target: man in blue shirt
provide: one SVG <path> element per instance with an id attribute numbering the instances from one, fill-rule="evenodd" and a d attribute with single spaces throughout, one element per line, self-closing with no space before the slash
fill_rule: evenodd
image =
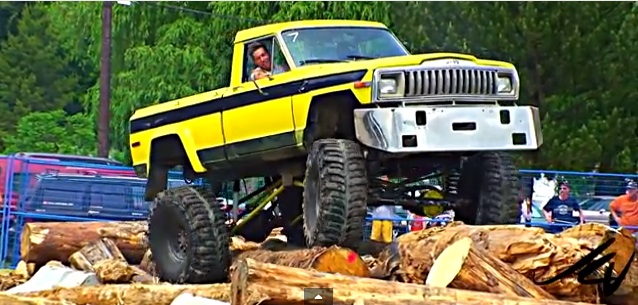
<path id="1" fill-rule="evenodd" d="M 546 219 L 551 225 L 554 221 L 584 224 L 584 215 L 580 206 L 576 199 L 569 196 L 570 190 L 568 182 L 562 182 L 559 186 L 559 195 L 551 198 L 543 208 Z M 579 218 L 573 215 L 574 211 L 579 211 Z"/>

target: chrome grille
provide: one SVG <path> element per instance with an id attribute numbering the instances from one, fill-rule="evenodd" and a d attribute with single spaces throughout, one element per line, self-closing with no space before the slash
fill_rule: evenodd
<path id="1" fill-rule="evenodd" d="M 407 71 L 405 73 L 406 97 L 415 96 L 430 96 L 453 95 L 496 95 L 496 86 L 497 72 L 493 70 L 487 70 L 456 68 L 431 69 Z"/>

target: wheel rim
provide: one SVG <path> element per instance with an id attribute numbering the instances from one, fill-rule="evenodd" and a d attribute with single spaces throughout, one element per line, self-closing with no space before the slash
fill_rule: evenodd
<path id="1" fill-rule="evenodd" d="M 304 219 L 306 226 L 309 230 L 311 234 L 314 233 L 314 230 L 317 224 L 317 220 L 319 216 L 319 210 L 318 206 L 320 202 L 320 193 L 317 186 L 319 183 L 320 176 L 318 167 L 311 165 L 311 169 L 308 174 L 308 177 L 306 177 L 306 183 L 312 185 L 306 185 L 305 189 L 308 200 L 304 201 L 307 203 L 304 209 Z"/>
<path id="2" fill-rule="evenodd" d="M 170 234 L 166 234 L 171 237 L 166 239 L 167 244 L 168 252 L 172 257 L 175 261 L 180 261 L 185 260 L 186 256 L 187 248 L 186 233 L 185 229 L 181 226 L 177 225 L 173 225 L 169 230 Z"/>

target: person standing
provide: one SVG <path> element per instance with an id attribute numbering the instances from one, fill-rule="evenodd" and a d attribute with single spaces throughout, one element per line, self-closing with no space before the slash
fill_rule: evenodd
<path id="1" fill-rule="evenodd" d="M 577 200 L 570 196 L 570 187 L 567 181 L 560 183 L 559 188 L 559 195 L 551 198 L 543 208 L 546 220 L 552 225 L 555 221 L 583 224 L 584 222 L 584 214 Z M 579 218 L 573 215 L 575 211 L 579 211 Z"/>
<path id="2" fill-rule="evenodd" d="M 376 241 L 381 242 L 388 243 L 392 242 L 393 238 L 393 223 L 392 219 L 396 218 L 391 206 L 382 205 L 376 208 L 375 209 L 372 214 L 372 227 L 370 239 Z"/>
<path id="3" fill-rule="evenodd" d="M 410 231 L 419 231 L 425 228 L 426 217 L 410 212 L 409 212 L 408 216 L 409 226 Z"/>
<path id="4" fill-rule="evenodd" d="M 628 227 L 629 230 L 634 233 L 638 232 L 638 184 L 632 181 L 627 184 L 626 194 L 619 196 L 610 203 L 610 213 L 615 221 L 621 226 Z"/>

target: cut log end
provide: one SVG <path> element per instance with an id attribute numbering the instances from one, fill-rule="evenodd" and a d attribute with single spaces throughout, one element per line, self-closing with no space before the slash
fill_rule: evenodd
<path id="1" fill-rule="evenodd" d="M 435 287 L 445 288 L 453 281 L 461 270 L 466 260 L 472 245 L 472 240 L 469 238 L 462 238 L 443 250 L 436 260 L 434 262 L 426 279 L 426 284 Z"/>
<path id="2" fill-rule="evenodd" d="M 29 262 L 29 250 L 32 248 L 31 243 L 31 239 L 34 238 L 38 239 L 38 234 L 34 234 L 36 233 L 32 232 L 31 227 L 28 223 L 23 227 L 20 239 L 20 250 L 21 256 L 23 261 Z M 45 236 L 41 236 L 39 239 L 40 242 L 44 241 Z"/>
<path id="3" fill-rule="evenodd" d="M 312 269 L 323 272 L 334 273 L 364 277 L 370 277 L 370 271 L 365 261 L 355 252 L 349 249 L 345 248 L 332 247 L 316 258 Z"/>

